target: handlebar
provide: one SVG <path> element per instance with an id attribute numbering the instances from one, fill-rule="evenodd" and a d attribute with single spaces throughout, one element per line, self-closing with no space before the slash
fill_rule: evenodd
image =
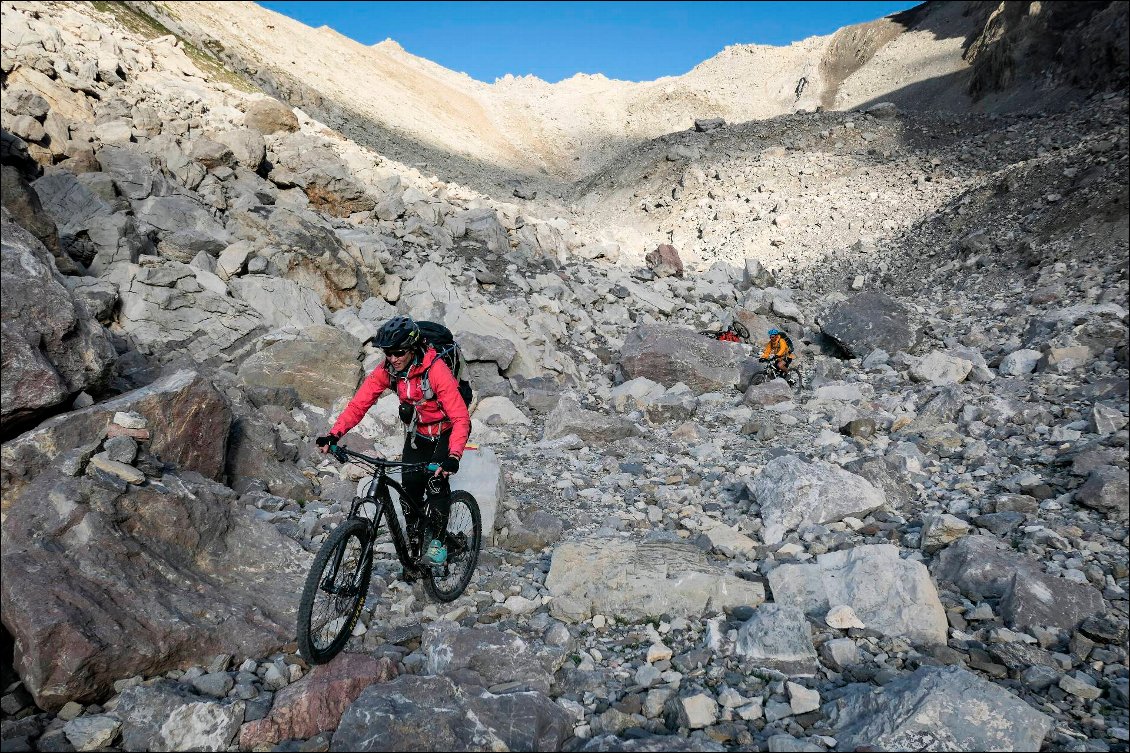
<path id="1" fill-rule="evenodd" d="M 351 458 L 379 468 L 398 468 L 403 471 L 418 472 L 425 470 L 432 473 L 440 467 L 438 463 L 408 463 L 383 459 L 369 456 L 349 450 L 344 445 L 329 444 L 329 454 L 333 455 L 339 462 L 345 463 Z"/>

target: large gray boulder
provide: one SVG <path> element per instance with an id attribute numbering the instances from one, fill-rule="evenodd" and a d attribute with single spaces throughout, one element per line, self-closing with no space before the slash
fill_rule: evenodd
<path id="1" fill-rule="evenodd" d="M 820 555 L 813 564 L 782 565 L 769 572 L 768 581 L 775 602 L 795 605 L 807 613 L 822 617 L 832 607 L 842 605 L 850 606 L 866 626 L 891 637 L 904 637 L 919 644 L 945 644 L 948 624 L 935 586 L 926 568 L 917 561 L 900 559 L 898 547 L 886 544 L 861 546 Z"/>
<path id="2" fill-rule="evenodd" d="M 491 447 L 479 446 L 474 448 L 467 448 L 461 460 L 459 472 L 450 478 L 450 486 L 452 490 L 464 490 L 470 493 L 475 499 L 480 512 L 483 546 L 494 544 L 496 517 L 506 495 L 505 476 L 502 471 L 500 459 Z"/>
<path id="3" fill-rule="evenodd" d="M 763 584 L 745 581 L 708 562 L 704 553 L 691 543 L 680 540 L 662 539 L 639 542 L 616 538 L 591 537 L 559 544 L 555 549 L 545 583 L 551 595 L 550 611 L 556 618 L 577 623 L 599 613 L 637 621 L 664 614 L 697 615 L 709 608 L 715 610 L 737 606 L 756 606 L 765 600 Z"/>
<path id="4" fill-rule="evenodd" d="M 118 193 L 132 201 L 140 201 L 152 196 L 165 196 L 172 192 L 172 185 L 161 170 L 155 157 L 145 152 L 139 145 L 105 146 L 97 152 L 97 158 L 103 170 L 111 176 Z"/>
<path id="5" fill-rule="evenodd" d="M 768 544 L 779 543 L 786 531 L 812 525 L 839 521 L 848 516 L 861 517 L 887 504 L 885 493 L 862 477 L 822 460 L 806 461 L 794 455 L 785 455 L 770 460 L 749 486 L 752 493 L 761 506 L 761 515 L 766 528 L 763 537 Z"/>
<path id="6" fill-rule="evenodd" d="M 554 439 L 573 434 L 588 442 L 607 442 L 641 434 L 640 429 L 633 423 L 621 417 L 584 409 L 571 394 L 561 398 L 546 419 L 544 434 L 545 439 Z"/>
<path id="7" fill-rule="evenodd" d="M 912 323 L 909 310 L 883 293 L 870 291 L 857 294 L 846 300 L 833 304 L 821 319 L 821 330 L 854 357 L 862 358 L 874 350 L 881 349 L 891 353 L 898 351 L 909 352 L 915 348 L 921 337 L 920 329 Z"/>
<path id="8" fill-rule="evenodd" d="M 227 282 L 233 294 L 256 311 L 265 323 L 275 327 L 293 326 L 301 328 L 326 323 L 325 312 L 320 298 L 316 293 L 291 280 L 263 275 L 247 275 L 232 278 Z"/>
<path id="9" fill-rule="evenodd" d="M 376 208 L 376 200 L 355 180 L 351 171 L 332 149 L 323 140 L 301 133 L 293 133 L 282 138 L 274 145 L 271 176 L 272 180 L 297 185 L 306 193 L 311 207 L 337 217 L 346 217 L 357 212 L 367 212 Z"/>
<path id="10" fill-rule="evenodd" d="M 249 127 L 216 133 L 213 138 L 230 149 L 237 164 L 253 172 L 257 171 L 261 165 L 265 157 L 266 148 L 262 133 Z"/>
<path id="11" fill-rule="evenodd" d="M 1014 551 L 1004 542 L 991 535 L 963 537 L 940 552 L 930 567 L 936 580 L 953 583 L 970 598 L 977 600 L 1000 598 L 1000 614 L 1009 626 L 1023 630 L 1036 626 L 1051 626 L 1073 631 L 1088 617 L 1103 613 L 1106 609 L 1102 594 L 1090 584 L 1074 582 L 1045 572 L 1042 564 L 1035 559 Z"/>
<path id="12" fill-rule="evenodd" d="M 923 667 L 876 690 L 872 687 L 836 700 L 836 739 L 843 750 L 867 749 L 885 751 L 927 750 L 936 751 L 1039 751 L 1045 736 L 1054 727 L 1054 721 L 1005 689 L 957 666 Z"/>
<path id="13" fill-rule="evenodd" d="M 426 656 L 427 674 L 457 674 L 461 683 L 487 687 L 516 682 L 524 684 L 522 689 L 548 693 L 555 674 L 565 660 L 565 652 L 562 648 L 546 646 L 540 642 L 529 642 L 516 635 L 494 629 L 466 628 L 450 621 L 438 621 L 426 625 L 423 629 L 420 650 Z"/>
<path id="14" fill-rule="evenodd" d="M 66 402 L 81 390 L 98 391 L 104 385 L 117 354 L 106 331 L 66 287 L 50 253 L 30 232 L 10 221 L 5 210 L 0 243 L 0 365 L 0 403 L 0 433 L 7 436 L 26 426 L 47 411 Z"/>
<path id="15" fill-rule="evenodd" d="M 207 376 L 186 368 L 173 373 L 146 386 L 89 407 L 54 417 L 18 437 L 3 444 L 3 505 L 5 510 L 26 483 L 61 456 L 77 448 L 88 446 L 101 440 L 118 412 L 139 414 L 145 419 L 148 437 L 143 446 L 151 455 L 184 471 L 193 471 L 218 482 L 223 479 L 232 411 L 228 401 Z"/>
<path id="16" fill-rule="evenodd" d="M 271 494 L 292 499 L 310 499 L 314 494 L 314 484 L 295 464 L 299 456 L 298 447 L 285 443 L 279 436 L 274 425 L 258 414 L 238 417 L 233 423 L 228 450 L 227 471 L 232 488 L 241 493 L 257 487 L 261 483 Z"/>
<path id="17" fill-rule="evenodd" d="M 465 751 L 486 750 L 560 750 L 566 739 L 572 736 L 572 717 L 565 709 L 540 692 L 518 692 L 496 695 L 476 686 L 462 687 L 443 676 L 409 676 L 400 676 L 391 682 L 374 684 L 365 690 L 345 713 L 331 743 L 331 751 L 400 751 L 423 750 Z"/>
<path id="18" fill-rule="evenodd" d="M 131 336 L 142 353 L 163 358 L 187 355 L 198 363 L 225 362 L 249 346 L 254 337 L 264 329 L 264 320 L 253 306 L 202 286 L 201 278 L 223 285 L 214 275 L 177 262 L 148 257 L 144 264 L 130 265 L 119 289 L 121 304 L 119 323 L 124 331 Z"/>
<path id="19" fill-rule="evenodd" d="M 360 359 L 362 345 L 355 337 L 334 327 L 321 324 L 305 328 L 297 339 L 280 340 L 248 358 L 240 367 L 238 373 L 239 378 L 244 384 L 274 388 L 294 388 L 301 401 L 329 409 L 341 396 L 352 396 L 362 375 Z"/>
<path id="20" fill-rule="evenodd" d="M 1129 514 L 1126 502 L 1130 494 L 1130 474 L 1126 469 L 1111 465 L 1104 465 L 1092 470 L 1084 484 L 1075 493 L 1076 499 L 1083 505 L 1105 512 L 1111 519 L 1125 522 Z"/>
<path id="21" fill-rule="evenodd" d="M 178 262 L 189 263 L 200 251 L 216 256 L 235 240 L 213 215 L 211 210 L 193 196 L 182 194 L 164 196 L 154 196 L 135 203 L 133 207 L 138 220 L 140 229 L 144 232 L 157 232 L 159 239 L 157 247 L 161 255 Z"/>
<path id="22" fill-rule="evenodd" d="M 254 102 L 247 108 L 244 119 L 244 123 L 247 127 L 255 130 L 264 135 L 268 135 L 280 132 L 294 132 L 300 128 L 297 117 L 291 108 L 276 99 L 270 98 L 263 98 Z"/>
<path id="23" fill-rule="evenodd" d="M 765 603 L 756 608 L 753 614 L 739 629 L 733 653 L 744 658 L 749 665 L 769 668 L 794 676 L 813 676 L 818 668 L 817 654 L 813 643 L 811 627 L 803 611 L 795 605 L 779 603 Z"/>
<path id="24" fill-rule="evenodd" d="M 68 701 L 89 702 L 107 697 L 115 680 L 136 675 L 156 676 L 170 669 L 208 663 L 219 652 L 246 658 L 267 655 L 292 639 L 296 602 L 309 562 L 309 555 L 269 524 L 255 519 L 230 489 L 189 472 L 121 490 L 88 477 L 70 478 L 52 470 L 38 476 L 9 508 L 3 526 L 0 577 L 4 623 L 15 640 L 14 665 L 39 707 L 55 711 Z"/>
<path id="25" fill-rule="evenodd" d="M 12 221 L 30 231 L 62 263 L 59 238 L 55 218 L 45 210 L 42 199 L 15 166 L 3 163 L 0 167 L 0 205 L 10 213 Z"/>
<path id="26" fill-rule="evenodd" d="M 160 678 L 154 684 L 131 687 L 122 692 L 114 712 L 121 721 L 121 749 L 125 751 L 226 751 L 235 740 L 243 721 L 246 704 L 238 699 L 219 702 L 193 694 L 184 684 Z"/>
<path id="27" fill-rule="evenodd" d="M 714 391 L 731 391 L 739 386 L 742 363 L 752 357 L 749 348 L 736 343 L 725 343 L 701 335 L 687 328 L 673 325 L 643 325 L 633 330 L 626 338 L 620 354 L 619 363 L 626 379 L 645 377 L 668 387 L 681 381 L 699 393 Z"/>

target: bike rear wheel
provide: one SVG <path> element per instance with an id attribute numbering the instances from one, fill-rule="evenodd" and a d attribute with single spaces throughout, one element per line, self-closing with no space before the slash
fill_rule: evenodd
<path id="1" fill-rule="evenodd" d="M 298 611 L 297 641 L 301 655 L 312 664 L 322 664 L 328 662 L 342 650 L 350 637 L 365 603 L 371 575 L 371 566 L 363 566 L 362 559 L 369 535 L 368 524 L 360 519 L 347 519 L 334 529 L 316 555 L 304 587 Z"/>
<path id="2" fill-rule="evenodd" d="M 448 557 L 444 565 L 425 569 L 423 583 L 428 596 L 443 603 L 453 601 L 463 593 L 469 584 L 477 563 L 482 536 L 480 512 L 476 501 L 470 493 L 460 490 L 451 493 L 451 506 L 444 541 L 448 550 Z"/>

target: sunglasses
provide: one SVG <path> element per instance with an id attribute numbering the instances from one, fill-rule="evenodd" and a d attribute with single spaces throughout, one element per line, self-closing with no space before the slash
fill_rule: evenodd
<path id="1" fill-rule="evenodd" d="M 386 349 L 384 352 L 387 357 L 393 358 L 397 358 L 401 357 L 410 352 L 410 349 Z"/>

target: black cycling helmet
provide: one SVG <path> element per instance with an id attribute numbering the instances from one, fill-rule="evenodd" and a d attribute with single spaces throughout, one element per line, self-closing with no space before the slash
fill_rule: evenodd
<path id="1" fill-rule="evenodd" d="M 403 315 L 394 317 L 383 324 L 371 341 L 375 347 L 388 351 L 413 350 L 419 348 L 423 340 L 419 327 L 412 318 Z"/>

